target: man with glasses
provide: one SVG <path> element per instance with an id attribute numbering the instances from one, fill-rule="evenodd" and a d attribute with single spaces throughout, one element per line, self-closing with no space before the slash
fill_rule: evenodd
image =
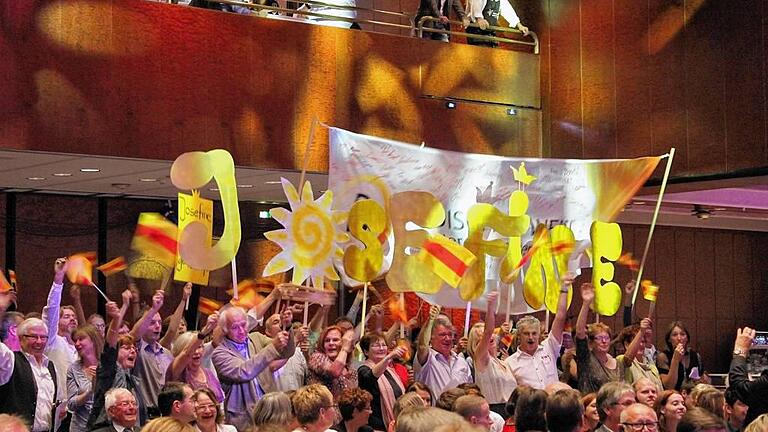
<path id="1" fill-rule="evenodd" d="M 93 432 L 131 432 L 138 431 L 137 423 L 138 419 L 138 405 L 134 396 L 129 390 L 122 388 L 113 388 L 106 392 L 105 397 L 105 408 L 110 421 L 109 425 L 93 430 Z"/>
<path id="2" fill-rule="evenodd" d="M 658 419 L 656 414 L 653 409 L 642 403 L 635 403 L 623 410 L 620 416 L 620 424 L 623 429 L 623 432 L 656 432 L 658 428 Z"/>
<path id="3" fill-rule="evenodd" d="M 56 369 L 53 362 L 48 360 L 44 353 L 49 338 L 47 325 L 41 320 L 36 318 L 29 318 L 21 323 L 16 330 L 20 338 L 21 352 L 14 352 L 4 344 L 0 342 L 0 413 L 15 414 L 21 417 L 32 426 L 32 432 L 50 431 L 54 428 L 57 384 L 56 383 Z"/>
<path id="4" fill-rule="evenodd" d="M 453 338 L 455 331 L 451 322 L 446 316 L 439 316 L 440 307 L 433 305 L 430 311 L 429 320 L 419 335 L 417 351 L 413 366 L 416 380 L 424 383 L 431 388 L 435 395 L 440 395 L 446 390 L 472 381 L 469 366 L 466 360 L 453 351 Z"/>
<path id="5" fill-rule="evenodd" d="M 620 432 L 620 427 L 621 415 L 624 409 L 636 403 L 635 394 L 631 386 L 625 382 L 621 381 L 612 381 L 603 385 L 597 393 L 596 402 L 598 410 L 600 425 L 595 432 Z"/>

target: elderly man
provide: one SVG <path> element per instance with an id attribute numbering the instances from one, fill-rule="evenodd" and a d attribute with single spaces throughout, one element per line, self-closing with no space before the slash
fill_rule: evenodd
<path id="1" fill-rule="evenodd" d="M 625 431 L 644 431 L 653 432 L 657 430 L 658 426 L 658 419 L 654 410 L 645 404 L 641 403 L 635 403 L 623 410 L 620 416 L 620 425 L 623 426 Z"/>
<path id="2" fill-rule="evenodd" d="M 635 394 L 631 387 L 627 383 L 618 381 L 613 381 L 605 384 L 600 388 L 597 394 L 596 401 L 599 417 L 601 425 L 594 431 L 599 432 L 620 432 L 619 426 L 621 419 L 621 413 L 628 407 L 636 403 Z"/>
<path id="3" fill-rule="evenodd" d="M 109 424 L 103 427 L 93 430 L 93 432 L 131 432 L 140 430 L 136 425 L 139 415 L 138 405 L 134 396 L 129 390 L 122 388 L 112 388 L 104 396 L 104 406 L 107 411 L 107 417 L 109 420 Z"/>
<path id="4" fill-rule="evenodd" d="M 472 381 L 471 377 L 470 368 L 466 360 L 453 351 L 453 339 L 455 331 L 451 322 L 446 316 L 439 316 L 440 307 L 433 305 L 430 311 L 429 319 L 423 330 L 419 335 L 417 351 L 413 366 L 416 380 L 424 383 L 432 389 L 435 396 L 441 395 L 444 391 Z"/>
<path id="5" fill-rule="evenodd" d="M 224 340 L 214 351 L 212 355 L 212 361 L 222 385 L 225 395 L 225 411 L 227 423 L 234 425 L 240 430 L 246 430 L 250 424 L 250 415 L 256 402 L 262 397 L 264 393 L 256 378 L 273 360 L 290 358 L 295 352 L 294 342 L 287 331 L 280 331 L 272 340 L 271 344 L 259 350 L 253 338 L 249 338 L 246 312 L 237 307 L 230 307 L 221 311 L 219 323 L 225 336 Z"/>
<path id="6" fill-rule="evenodd" d="M 505 361 L 515 375 L 518 385 L 528 385 L 537 389 L 545 389 L 547 385 L 558 381 L 557 359 L 559 355 L 562 342 L 562 337 L 567 309 L 567 299 L 569 288 L 572 284 L 574 276 L 569 273 L 563 278 L 559 298 L 557 312 L 553 320 L 551 329 L 545 340 L 539 344 L 539 337 L 541 325 L 539 320 L 531 316 L 524 317 L 517 322 L 517 332 L 519 343 L 519 349 Z"/>
<path id="7" fill-rule="evenodd" d="M 49 336 L 47 325 L 41 320 L 36 318 L 31 318 L 22 322 L 18 327 L 17 332 L 20 337 L 21 352 L 14 352 L 4 344 L 0 342 L 0 413 L 16 414 L 32 425 L 32 432 L 51 431 L 54 427 L 54 410 L 56 403 L 56 395 L 57 387 L 55 366 L 44 354 Z"/>
<path id="8" fill-rule="evenodd" d="M 140 429 L 135 426 L 139 417 L 138 409 L 138 405 L 134 396 L 129 390 L 122 388 L 113 388 L 106 392 L 104 399 L 107 415 L 109 420 L 109 424 L 103 427 L 93 430 L 93 432 L 130 432 L 137 431 Z"/>

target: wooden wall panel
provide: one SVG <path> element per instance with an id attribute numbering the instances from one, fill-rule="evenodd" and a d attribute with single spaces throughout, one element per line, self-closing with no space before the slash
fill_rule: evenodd
<path id="1" fill-rule="evenodd" d="M 571 158 L 579 158 L 583 156 L 582 143 L 582 131 L 583 127 L 581 69 L 579 50 L 581 33 L 580 16 L 580 4 L 566 0 L 551 0 L 548 19 L 550 40 L 548 51 L 549 86 L 548 93 L 542 89 L 548 104 L 549 125 L 550 134 L 547 145 L 551 150 L 551 154 Z M 553 11 L 557 11 L 557 15 L 553 16 Z"/>
<path id="2" fill-rule="evenodd" d="M 657 317 L 655 328 L 657 346 L 664 347 L 663 337 L 670 323 L 676 320 L 682 320 L 691 332 L 692 346 L 700 351 L 709 370 L 723 372 L 727 370 L 736 327 L 747 325 L 761 329 L 768 329 L 768 316 L 764 313 L 768 308 L 768 277 L 765 269 L 768 265 L 768 247 L 764 246 L 768 238 L 767 234 L 671 227 L 658 227 L 648 256 L 655 258 L 651 268 L 655 269 L 655 277 L 645 274 L 661 287 L 656 311 Z M 622 230 L 625 237 L 634 236 L 634 253 L 641 256 L 644 243 L 637 242 L 647 234 L 647 226 L 623 225 Z M 641 299 L 635 309 L 641 312 L 647 311 L 647 302 Z"/>
<path id="3" fill-rule="evenodd" d="M 765 80 L 767 67 L 765 2 L 746 2 L 735 8 L 729 2 L 646 0 L 581 0 L 570 2 L 549 0 L 543 21 L 532 27 L 550 30 L 550 42 L 541 56 L 551 60 L 542 67 L 550 80 L 549 87 L 542 90 L 545 109 L 544 146 L 552 157 L 592 156 L 597 157 L 628 157 L 666 153 L 671 146 L 678 149 L 673 170 L 674 176 L 722 173 L 745 168 L 758 168 L 768 165 L 768 145 Z M 714 29 L 735 29 L 725 33 Z"/>

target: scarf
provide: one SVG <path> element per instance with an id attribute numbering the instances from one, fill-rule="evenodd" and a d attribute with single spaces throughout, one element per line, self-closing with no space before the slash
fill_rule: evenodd
<path id="1" fill-rule="evenodd" d="M 389 374 L 393 381 L 399 388 L 401 394 L 405 394 L 405 389 L 390 364 L 380 376 L 378 377 L 377 382 L 380 394 L 380 399 L 381 409 L 384 425 L 388 425 L 394 418 L 393 408 L 396 401 L 394 395 L 394 390 L 389 379 L 387 378 L 387 374 Z M 376 363 L 369 359 L 367 359 L 364 364 L 368 366 L 373 370 Z"/>

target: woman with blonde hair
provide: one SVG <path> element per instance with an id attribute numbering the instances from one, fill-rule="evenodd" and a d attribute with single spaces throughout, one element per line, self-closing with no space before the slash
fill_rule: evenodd
<path id="1" fill-rule="evenodd" d="M 171 351 L 174 357 L 166 372 L 166 382 L 179 381 L 189 385 L 194 390 L 206 388 L 213 390 L 216 403 L 224 402 L 224 393 L 221 385 L 214 371 L 201 365 L 204 352 L 203 343 L 207 336 L 211 335 L 218 322 L 218 313 L 214 312 L 207 320 L 205 327 L 199 332 L 186 332 L 177 337 Z"/>
<path id="2" fill-rule="evenodd" d="M 256 404 L 254 408 L 252 417 L 253 423 L 256 427 L 266 424 L 276 424 L 289 425 L 291 431 L 298 426 L 294 416 L 290 397 L 285 392 L 272 392 L 264 395 Z"/>
<path id="3" fill-rule="evenodd" d="M 768 414 L 763 414 L 759 416 L 748 425 L 746 427 L 743 432 L 768 432 Z"/>
<path id="4" fill-rule="evenodd" d="M 498 337 L 494 335 L 496 306 L 498 301 L 498 292 L 490 292 L 487 297 L 486 323 L 478 323 L 470 330 L 467 352 L 472 358 L 475 369 L 475 381 L 488 403 L 491 410 L 506 418 L 505 405 L 512 392 L 517 386 L 517 382 L 510 367 L 498 359 Z"/>
<path id="5" fill-rule="evenodd" d="M 93 386 L 98 366 L 104 346 L 104 340 L 97 328 L 89 324 L 78 328 L 71 334 L 78 354 L 78 360 L 70 365 L 67 371 L 67 408 L 72 414 L 69 430 L 73 432 L 84 432 L 88 430 L 87 423 L 93 403 L 94 390 Z"/>
<path id="6" fill-rule="evenodd" d="M 321 384 L 312 384 L 298 389 L 291 397 L 291 401 L 299 426 L 294 429 L 294 432 L 324 432 L 332 426 L 336 421 L 338 413 L 337 405 L 335 405 L 333 395 L 327 387 Z"/>
<path id="7" fill-rule="evenodd" d="M 180 421 L 172 417 L 160 417 L 152 420 L 145 425 L 141 430 L 141 432 L 196 432 L 195 428 L 189 424 Z"/>

